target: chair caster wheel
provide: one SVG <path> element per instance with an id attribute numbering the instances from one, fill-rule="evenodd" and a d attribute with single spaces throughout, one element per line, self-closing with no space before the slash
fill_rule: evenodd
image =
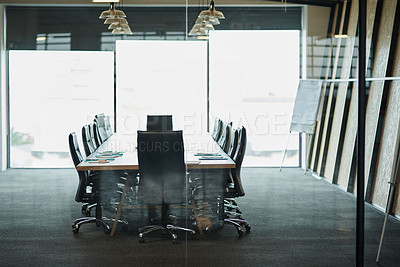
<path id="1" fill-rule="evenodd" d="M 82 205 L 81 212 L 82 210 L 82 214 L 84 214 L 88 211 L 87 210 L 88 205 L 86 204 L 87 205 Z"/>
<path id="2" fill-rule="evenodd" d="M 172 242 L 172 244 L 176 245 L 179 244 L 179 240 L 177 239 L 173 239 Z"/>
<path id="3" fill-rule="evenodd" d="M 139 238 L 139 243 L 145 243 L 145 239 L 143 238 Z"/>
<path id="4" fill-rule="evenodd" d="M 245 227 L 246 231 L 250 232 L 249 231 L 251 230 L 251 226 L 248 224 L 246 224 Z"/>
<path id="5" fill-rule="evenodd" d="M 72 230 L 74 234 L 78 234 L 79 230 L 79 227 L 77 227 L 74 225 L 72 225 Z"/>
<path id="6" fill-rule="evenodd" d="M 238 228 L 237 230 L 238 234 L 240 237 L 243 236 L 244 232 L 243 230 Z"/>
<path id="7" fill-rule="evenodd" d="M 107 234 L 105 235 L 110 234 L 111 230 L 110 228 L 104 228 L 104 233 Z"/>

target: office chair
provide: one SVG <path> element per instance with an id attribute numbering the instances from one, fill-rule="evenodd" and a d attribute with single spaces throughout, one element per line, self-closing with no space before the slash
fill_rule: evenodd
<path id="1" fill-rule="evenodd" d="M 245 226 L 246 231 L 250 231 L 251 227 L 247 221 L 243 218 L 242 213 L 239 207 L 236 202 L 233 198 L 243 197 L 245 194 L 241 181 L 241 168 L 245 153 L 247 140 L 247 135 L 245 127 L 242 127 L 237 134 L 239 138 L 237 148 L 234 154 L 232 159 L 235 161 L 236 167 L 229 172 L 230 177 L 231 181 L 228 185 L 224 197 L 224 209 L 225 217 L 224 222 L 235 226 L 240 236 L 244 233 L 242 226 Z"/>
<path id="2" fill-rule="evenodd" d="M 107 115 L 104 119 L 105 125 L 106 135 L 107 133 L 107 139 L 113 135 L 113 130 L 111 126 L 110 119 Z"/>
<path id="3" fill-rule="evenodd" d="M 93 122 L 89 124 L 88 124 L 90 136 L 91 142 L 94 148 L 97 149 L 99 145 L 98 144 L 96 140 L 95 132 L 94 127 L 95 129 L 95 126 Z"/>
<path id="4" fill-rule="evenodd" d="M 156 231 L 161 230 L 168 233 L 172 236 L 173 244 L 177 243 L 177 235 L 172 231 L 177 230 L 182 230 L 190 233 L 194 236 L 194 230 L 181 227 L 170 224 L 168 220 L 170 218 L 168 212 L 171 204 L 178 204 L 182 209 L 182 205 L 185 201 L 186 187 L 186 167 L 184 157 L 184 149 L 182 131 L 152 132 L 138 131 L 137 139 L 138 157 L 140 177 L 139 195 L 144 203 L 153 207 L 161 205 L 161 224 L 142 227 L 139 230 L 139 242 L 145 242 L 144 235 Z"/>
<path id="5" fill-rule="evenodd" d="M 147 115 L 147 131 L 172 131 L 173 129 L 172 119 L 172 115 Z"/>
<path id="6" fill-rule="evenodd" d="M 228 152 L 231 141 L 232 129 L 232 122 L 228 123 L 226 123 L 223 131 L 218 141 L 218 143 L 222 150 L 226 153 Z"/>
<path id="7" fill-rule="evenodd" d="M 228 153 L 227 151 L 228 156 L 232 159 L 234 155 L 236 152 L 238 144 L 239 138 L 239 129 L 234 129 L 232 135 L 231 142 L 229 146 Z"/>
<path id="8" fill-rule="evenodd" d="M 213 129 L 211 133 L 211 137 L 215 140 L 218 130 L 218 123 L 220 119 L 216 117 L 214 121 Z"/>
<path id="9" fill-rule="evenodd" d="M 222 120 L 218 118 L 217 121 L 216 126 L 213 126 L 216 128 L 215 133 L 215 135 L 212 135 L 212 137 L 217 143 L 217 139 L 218 141 L 222 133 L 223 129 L 223 122 Z"/>
<path id="10" fill-rule="evenodd" d="M 99 128 L 97 124 L 98 123 L 94 121 L 93 124 L 93 135 L 97 148 L 103 143 L 103 141 L 100 136 L 99 133 Z"/>
<path id="11" fill-rule="evenodd" d="M 98 192 L 98 184 L 96 179 L 97 177 L 89 177 L 89 173 L 86 171 L 77 171 L 79 180 L 77 191 L 75 197 L 75 201 L 81 203 L 87 203 L 90 205 L 99 203 Z M 80 228 L 83 224 L 92 223 L 96 223 L 97 226 L 103 226 L 104 230 L 106 234 L 110 233 L 111 229 L 109 225 L 104 221 L 102 220 L 101 209 L 101 205 L 96 205 L 96 217 L 83 217 L 75 220 L 72 226 L 73 233 L 77 234 Z M 69 147 L 71 156 L 75 167 L 84 160 L 83 158 L 78 145 L 77 137 L 75 131 L 69 135 Z M 91 187 L 91 191 L 88 190 L 88 187 Z"/>
<path id="12" fill-rule="evenodd" d="M 94 122 L 96 123 L 98 132 L 99 141 L 102 143 L 106 140 L 107 140 L 109 136 L 108 135 L 106 129 L 105 121 L 105 117 L 104 113 L 100 113 L 95 115 Z"/>
<path id="13" fill-rule="evenodd" d="M 91 136 L 90 131 L 89 125 L 84 125 L 82 128 L 82 140 L 86 156 L 88 156 L 93 153 L 96 149 L 94 143 L 93 145 L 93 140 Z"/>

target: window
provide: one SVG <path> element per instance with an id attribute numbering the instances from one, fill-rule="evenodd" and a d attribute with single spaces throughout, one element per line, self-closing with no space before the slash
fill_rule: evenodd
<path id="1" fill-rule="evenodd" d="M 174 129 L 182 129 L 187 134 L 206 133 L 207 81 L 207 42 L 191 41 L 117 41 L 116 50 L 117 96 L 117 131 L 128 133 L 136 132 L 137 129 L 146 129 L 146 115 L 151 114 L 172 114 Z"/>
<path id="2" fill-rule="evenodd" d="M 282 153 L 287 142 L 292 111 L 297 90 L 299 78 L 299 31 L 211 31 L 209 40 L 210 80 L 210 122 L 217 116 L 226 121 L 233 121 L 233 126 L 244 125 L 247 129 L 248 138 L 246 154 L 243 165 L 248 166 L 280 166 L 282 158 Z M 299 141 L 298 134 L 289 137 L 288 152 L 284 162 L 284 166 L 299 166 Z"/>
<path id="3" fill-rule="evenodd" d="M 68 144 L 68 134 L 74 130 L 80 137 L 82 126 L 93 120 L 95 114 L 103 112 L 107 115 L 113 115 L 114 81 L 113 52 L 44 51 L 9 51 L 10 117 L 10 126 L 11 130 L 10 145 L 10 167 L 69 167 L 73 165 L 70 158 Z"/>

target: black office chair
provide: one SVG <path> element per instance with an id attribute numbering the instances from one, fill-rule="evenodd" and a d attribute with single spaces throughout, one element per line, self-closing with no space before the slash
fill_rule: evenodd
<path id="1" fill-rule="evenodd" d="M 227 122 L 224 126 L 224 129 L 218 141 L 218 143 L 222 150 L 226 153 L 228 152 L 231 141 L 232 129 L 232 122 L 228 123 Z"/>
<path id="2" fill-rule="evenodd" d="M 95 152 L 96 149 L 94 143 L 93 145 L 93 140 L 91 136 L 90 131 L 89 125 L 84 125 L 82 128 L 82 140 L 86 156 L 88 156 L 94 152 Z"/>
<path id="3" fill-rule="evenodd" d="M 101 205 L 98 205 L 99 201 L 98 192 L 98 184 L 96 180 L 97 177 L 89 176 L 89 172 L 85 171 L 77 171 L 79 179 L 78 187 L 76 192 L 75 201 L 81 203 L 96 204 L 96 217 L 83 217 L 75 220 L 72 226 L 73 231 L 76 235 L 79 231 L 79 229 L 83 224 L 92 223 L 96 223 L 97 226 L 103 226 L 104 230 L 106 234 L 110 233 L 111 229 L 109 225 L 104 221 L 102 219 Z M 69 136 L 69 147 L 71 156 L 75 167 L 84 160 L 79 148 L 76 133 L 72 132 Z M 88 187 L 91 187 L 91 190 L 88 190 Z"/>
<path id="4" fill-rule="evenodd" d="M 106 140 L 107 140 L 109 136 L 108 135 L 106 130 L 105 117 L 104 113 L 100 113 L 95 115 L 94 122 L 95 122 L 97 126 L 98 134 L 97 132 L 99 139 L 100 143 L 102 143 Z"/>
<path id="5" fill-rule="evenodd" d="M 236 152 L 238 144 L 239 138 L 239 129 L 234 129 L 232 135 L 231 142 L 227 153 L 230 158 L 234 158 L 233 157 Z"/>
<path id="6" fill-rule="evenodd" d="M 172 131 L 173 129 L 172 119 L 172 115 L 148 115 L 147 118 L 147 131 Z"/>
<path id="7" fill-rule="evenodd" d="M 224 128 L 223 125 L 224 124 L 222 120 L 218 118 L 217 121 L 215 128 L 216 128 L 215 130 L 215 134 L 212 135 L 212 138 L 217 142 L 221 136 L 223 129 Z M 214 134 L 214 131 L 213 132 Z"/>
<path id="8" fill-rule="evenodd" d="M 99 128 L 97 124 L 98 123 L 94 121 L 93 124 L 93 137 L 95 141 L 97 148 L 103 143 L 103 141 L 100 136 L 99 133 Z"/>
<path id="9" fill-rule="evenodd" d="M 105 116 L 104 120 L 105 124 L 105 130 L 107 135 L 107 139 L 113 135 L 113 130 L 111 126 L 110 119 L 108 116 Z"/>
<path id="10" fill-rule="evenodd" d="M 214 121 L 213 129 L 210 135 L 211 135 L 211 136 L 215 141 L 216 134 L 217 136 L 218 128 L 218 123 L 220 119 L 216 117 Z"/>
<path id="11" fill-rule="evenodd" d="M 177 204 L 181 208 L 185 201 L 186 187 L 186 167 L 184 157 L 184 149 L 182 131 L 152 132 L 138 131 L 137 141 L 138 157 L 140 177 L 139 195 L 144 204 L 155 206 L 161 205 L 161 225 L 151 225 L 143 227 L 139 229 L 139 242 L 145 242 L 144 235 L 154 231 L 161 230 L 170 234 L 173 239 L 173 243 L 177 243 L 177 236 L 172 230 L 182 230 L 190 233 L 195 234 L 194 230 L 173 225 L 168 222 L 169 214 L 168 214 L 170 205 Z"/>
<path id="12" fill-rule="evenodd" d="M 224 222 L 226 223 L 233 224 L 237 229 L 239 235 L 242 235 L 244 232 L 242 226 L 245 226 L 246 231 L 250 231 L 251 227 L 247 221 L 243 218 L 242 213 L 239 207 L 236 202 L 233 198 L 241 197 L 245 195 L 244 189 L 242 185 L 241 178 L 241 168 L 245 153 L 247 141 L 247 135 L 245 127 L 243 127 L 238 131 L 239 139 L 236 151 L 232 159 L 235 161 L 236 167 L 230 171 L 230 178 L 231 182 L 228 185 L 224 197 L 224 207 L 225 217 Z"/>
<path id="13" fill-rule="evenodd" d="M 89 124 L 88 124 L 90 136 L 91 142 L 94 148 L 97 149 L 99 145 L 98 146 L 98 142 L 95 134 L 95 128 L 94 130 L 95 126 L 93 122 Z"/>

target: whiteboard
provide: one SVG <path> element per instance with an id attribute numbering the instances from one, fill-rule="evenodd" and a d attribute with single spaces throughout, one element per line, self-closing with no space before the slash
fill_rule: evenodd
<path id="1" fill-rule="evenodd" d="M 294 106 L 290 128 L 290 132 L 302 132 L 310 134 L 313 134 L 320 100 L 322 80 L 300 80 L 299 83 Z"/>

